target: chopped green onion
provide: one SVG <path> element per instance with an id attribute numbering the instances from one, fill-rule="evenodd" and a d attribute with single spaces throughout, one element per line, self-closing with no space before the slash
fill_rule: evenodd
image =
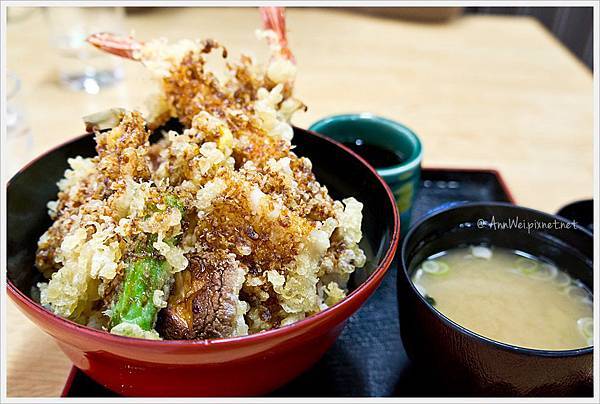
<path id="1" fill-rule="evenodd" d="M 539 270 L 539 266 L 538 263 L 534 260 L 522 257 L 519 257 L 516 261 L 516 265 L 518 270 L 524 274 L 529 275 Z"/>
<path id="2" fill-rule="evenodd" d="M 491 259 L 492 255 L 492 250 L 489 248 L 482 246 L 472 246 L 470 247 L 471 251 L 471 254 L 475 257 L 484 259 L 488 260 Z"/>
<path id="3" fill-rule="evenodd" d="M 554 279 L 555 284 L 560 287 L 566 287 L 570 285 L 571 283 L 571 279 L 570 277 L 567 273 L 560 271 Z"/>
<path id="4" fill-rule="evenodd" d="M 421 267 L 423 271 L 429 274 L 438 275 L 446 274 L 449 270 L 449 266 L 445 262 L 441 261 L 428 260 L 422 263 Z"/>
<path id="5" fill-rule="evenodd" d="M 593 308 L 593 300 L 588 296 L 587 296 L 582 299 L 582 303 L 587 306 L 591 306 L 589 307 Z"/>
<path id="6" fill-rule="evenodd" d="M 579 330 L 584 337 L 593 339 L 593 319 L 590 317 L 584 317 L 577 320 L 577 325 Z"/>
<path id="7" fill-rule="evenodd" d="M 421 269 L 417 269 L 414 274 L 412 278 L 412 282 L 416 284 L 417 283 L 419 282 L 423 274 L 423 270 Z"/>
<path id="8" fill-rule="evenodd" d="M 531 277 L 536 279 L 548 281 L 553 279 L 557 276 L 558 272 L 558 268 L 556 266 L 549 264 L 545 263 L 541 265 L 539 270 L 532 273 Z"/>
<path id="9" fill-rule="evenodd" d="M 573 285 L 573 286 L 566 287 L 565 292 L 570 298 L 575 299 L 583 299 L 587 297 L 588 296 L 588 292 L 583 288 L 579 286 Z"/>

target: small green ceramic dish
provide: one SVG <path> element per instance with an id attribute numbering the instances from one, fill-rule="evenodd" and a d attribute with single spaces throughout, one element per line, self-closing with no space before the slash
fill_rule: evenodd
<path id="1" fill-rule="evenodd" d="M 386 167 L 374 167 L 378 173 L 390 187 L 395 197 L 397 206 L 401 215 L 401 229 L 403 235 L 408 229 L 412 211 L 412 206 L 419 183 L 423 150 L 420 140 L 414 132 L 405 126 L 392 120 L 366 113 L 360 114 L 347 114 L 331 116 L 320 120 L 311 125 L 309 129 L 345 144 L 353 144 L 358 138 L 366 144 L 389 150 L 403 157 L 402 163 Z"/>

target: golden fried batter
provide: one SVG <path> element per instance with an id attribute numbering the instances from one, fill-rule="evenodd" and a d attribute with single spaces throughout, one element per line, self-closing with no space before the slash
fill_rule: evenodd
<path id="1" fill-rule="evenodd" d="M 135 47 L 135 57 L 156 73 L 161 92 L 153 98 L 148 125 L 140 113 L 113 109 L 114 117 L 93 116 L 105 122 L 119 122 L 112 129 L 96 134 L 98 156 L 88 159 L 74 158 L 60 183 L 57 201 L 49 203 L 49 215 L 56 221 L 39 240 L 36 265 L 50 281 L 40 284 L 42 304 L 59 315 L 112 332 L 130 336 L 178 339 L 219 338 L 258 332 L 297 321 L 343 299 L 349 274 L 365 264 L 365 256 L 358 244 L 361 238 L 362 204 L 353 198 L 335 202 L 313 174 L 311 161 L 292 153 L 293 130 L 289 123 L 290 114 L 304 106 L 292 97 L 295 68 L 287 52 L 277 52 L 263 68 L 244 55 L 238 62 L 227 61 L 225 79 L 208 70 L 205 56 L 217 48 L 226 59 L 227 51 L 214 41 L 186 41 L 171 46 L 159 41 Z M 185 130 L 167 132 L 157 144 L 149 145 L 150 131 L 172 118 L 177 118 Z M 99 128 L 99 123 L 87 122 L 90 127 Z"/>

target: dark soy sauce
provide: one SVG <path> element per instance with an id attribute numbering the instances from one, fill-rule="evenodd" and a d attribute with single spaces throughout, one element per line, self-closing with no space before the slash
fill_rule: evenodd
<path id="1" fill-rule="evenodd" d="M 366 143 L 361 139 L 357 139 L 352 142 L 344 142 L 343 144 L 361 156 L 375 168 L 383 168 L 402 164 L 406 159 L 402 154 L 382 147 Z"/>

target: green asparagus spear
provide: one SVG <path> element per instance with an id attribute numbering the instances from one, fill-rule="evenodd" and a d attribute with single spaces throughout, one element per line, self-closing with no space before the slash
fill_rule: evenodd
<path id="1" fill-rule="evenodd" d="M 122 290 L 113 309 L 110 325 L 110 329 L 123 322 L 136 324 L 146 331 L 153 329 L 156 320 L 157 314 L 160 308 L 156 307 L 153 301 L 153 295 L 155 290 L 162 290 L 169 279 L 168 265 L 166 261 L 151 257 L 145 257 L 131 261 L 126 270 Z"/>
<path id="2" fill-rule="evenodd" d="M 137 258 L 131 261 L 126 269 L 122 289 L 113 308 L 110 323 L 110 329 L 122 323 L 137 324 L 144 332 L 153 330 L 158 312 L 160 308 L 155 306 L 153 299 L 154 291 L 163 289 L 170 279 L 169 266 L 165 260 L 147 256 L 142 258 Z M 136 250 L 138 254 L 151 254 L 153 250 L 153 244 L 157 239 L 157 234 L 150 234 L 145 242 L 139 244 Z M 184 214 L 185 208 L 182 202 L 173 195 L 166 195 L 165 200 L 167 206 L 176 208 Z M 173 245 L 179 244 L 180 236 L 165 239 L 166 244 Z"/>

